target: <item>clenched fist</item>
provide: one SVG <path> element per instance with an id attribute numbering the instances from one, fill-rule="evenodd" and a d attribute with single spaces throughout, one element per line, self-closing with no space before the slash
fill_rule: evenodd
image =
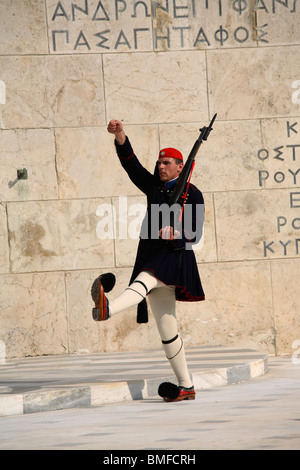
<path id="1" fill-rule="evenodd" d="M 108 125 L 107 130 L 110 133 L 115 135 L 115 138 L 117 142 L 119 145 L 123 145 L 125 143 L 126 137 L 124 131 L 122 122 L 117 120 L 111 120 Z"/>

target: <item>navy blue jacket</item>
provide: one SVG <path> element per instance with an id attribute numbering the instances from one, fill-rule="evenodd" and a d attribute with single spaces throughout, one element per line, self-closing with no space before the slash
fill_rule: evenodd
<path id="1" fill-rule="evenodd" d="M 164 221 L 153 220 L 153 214 L 158 213 L 154 209 L 168 203 L 169 194 L 172 189 L 172 183 L 165 183 L 160 181 L 157 166 L 154 173 L 150 173 L 139 161 L 134 152 L 127 136 L 124 145 L 119 145 L 115 140 L 116 150 L 122 166 L 127 173 L 130 179 L 147 197 L 147 211 L 142 225 L 137 254 L 130 282 L 132 282 L 141 271 L 150 270 L 155 277 L 167 285 L 175 286 L 176 300 L 192 302 L 199 301 L 205 298 L 192 245 L 198 242 L 202 234 L 204 211 L 204 203 L 202 194 L 194 185 L 190 184 L 187 198 L 184 208 L 184 214 L 189 212 L 188 227 L 184 223 L 180 225 L 175 215 L 175 226 L 180 232 L 180 238 L 174 241 L 168 241 L 160 239 L 157 231 L 164 225 Z"/>

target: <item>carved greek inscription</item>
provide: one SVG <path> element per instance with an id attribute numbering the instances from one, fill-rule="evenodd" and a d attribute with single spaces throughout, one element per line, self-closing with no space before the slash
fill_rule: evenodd
<path id="1" fill-rule="evenodd" d="M 274 226 L 277 234 L 280 234 L 280 239 L 272 240 L 262 240 L 264 258 L 270 256 L 277 257 L 294 257 L 300 255 L 300 191 L 298 191 L 300 184 L 300 167 L 298 167 L 300 160 L 300 144 L 289 144 L 277 146 L 271 149 L 265 148 L 259 149 L 257 153 L 258 159 L 263 162 L 271 160 L 284 168 L 277 168 L 273 171 L 262 169 L 258 171 L 258 177 L 259 187 L 266 187 L 270 181 L 272 187 L 290 187 L 294 188 L 289 194 L 289 199 L 288 204 L 290 210 L 289 215 L 281 213 L 274 217 Z M 295 136 L 299 133 L 298 122 L 294 122 L 286 121 L 286 134 L 288 139 Z"/>
<path id="2" fill-rule="evenodd" d="M 270 18 L 271 22 L 274 15 L 280 15 L 284 11 L 292 15 L 297 13 L 298 0 L 257 0 L 254 6 L 249 0 L 234 0 L 229 2 L 224 0 L 142 0 L 60 0 L 48 6 L 47 16 L 50 47 L 52 53 L 68 52 L 73 53 L 141 51 L 153 50 L 214 48 L 219 47 L 249 45 L 272 42 L 269 33 L 268 21 L 256 24 L 256 12 L 264 12 L 264 18 Z M 227 17 L 230 13 L 236 20 L 232 22 L 232 26 L 228 25 Z"/>
<path id="3" fill-rule="evenodd" d="M 289 196 L 290 209 L 293 209 L 293 214 L 291 218 L 285 215 L 277 215 L 275 223 L 277 232 L 283 237 L 287 231 L 290 238 L 285 238 L 275 241 L 263 240 L 263 256 L 266 257 L 271 254 L 277 256 L 285 256 L 292 257 L 300 255 L 300 192 L 291 192 Z M 290 235 L 294 233 L 294 238 Z"/>
<path id="4" fill-rule="evenodd" d="M 286 168 L 286 164 L 283 169 L 276 169 L 272 172 L 268 169 L 260 169 L 258 172 L 258 177 L 259 187 L 266 187 L 265 183 L 271 181 L 276 183 L 277 186 L 287 182 L 289 186 L 299 186 L 300 182 L 300 167 L 296 168 L 300 161 L 300 144 L 289 144 L 285 145 L 280 145 L 272 149 L 266 148 L 262 148 L 258 150 L 257 155 L 258 159 L 263 162 L 269 160 L 274 160 L 287 163 L 296 162 L 297 166 L 293 165 L 293 168 Z M 293 122 L 287 121 L 286 125 L 287 137 L 290 138 L 292 134 L 298 134 L 298 122 Z"/>

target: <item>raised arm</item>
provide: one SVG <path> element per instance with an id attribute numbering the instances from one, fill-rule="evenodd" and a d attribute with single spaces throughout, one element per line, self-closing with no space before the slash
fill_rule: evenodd
<path id="1" fill-rule="evenodd" d="M 140 190 L 146 194 L 148 194 L 151 189 L 154 176 L 145 168 L 141 164 L 135 154 L 133 150 L 129 140 L 124 131 L 122 122 L 118 120 L 111 120 L 108 125 L 107 131 L 115 136 L 115 143 L 118 156 L 123 167 L 131 180 Z"/>

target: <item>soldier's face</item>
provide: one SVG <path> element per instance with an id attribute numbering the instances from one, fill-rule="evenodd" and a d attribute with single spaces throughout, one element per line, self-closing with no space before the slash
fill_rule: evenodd
<path id="1" fill-rule="evenodd" d="M 170 181 L 178 177 L 183 167 L 183 163 L 181 163 L 177 164 L 176 160 L 173 158 L 160 158 L 157 163 L 158 167 L 160 180 L 165 182 Z"/>

